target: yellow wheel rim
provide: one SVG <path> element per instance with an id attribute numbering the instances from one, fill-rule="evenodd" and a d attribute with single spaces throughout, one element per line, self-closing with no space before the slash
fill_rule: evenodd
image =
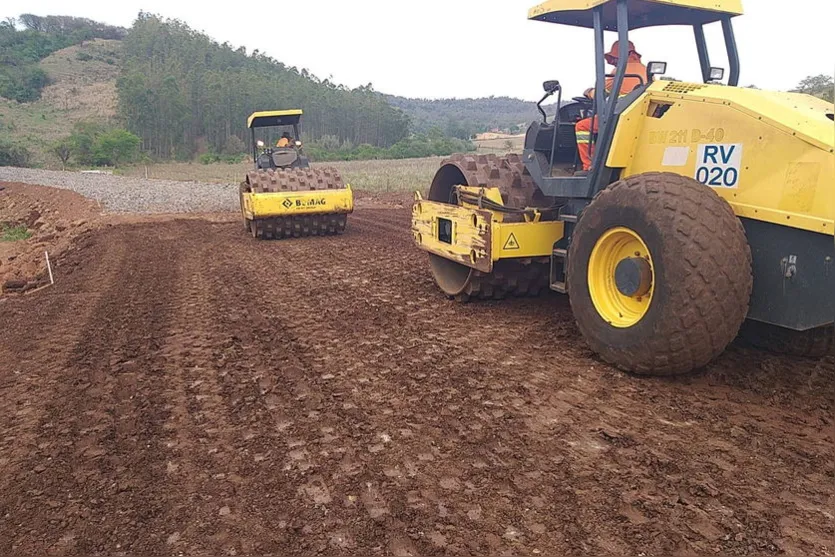
<path id="1" fill-rule="evenodd" d="M 588 267 L 588 283 L 591 300 L 600 316 L 614 327 L 627 328 L 637 325 L 647 312 L 651 304 L 654 287 L 654 268 L 650 252 L 643 240 L 637 233 L 627 227 L 617 227 L 609 230 L 600 237 L 592 251 Z M 625 287 L 622 279 L 620 287 L 616 278 L 616 271 L 620 271 L 622 277 L 632 270 L 635 277 L 636 269 L 640 269 L 643 280 Z"/>

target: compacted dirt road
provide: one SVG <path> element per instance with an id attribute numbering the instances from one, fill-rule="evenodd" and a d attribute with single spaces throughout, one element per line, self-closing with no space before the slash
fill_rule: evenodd
<path id="1" fill-rule="evenodd" d="M 0 305 L 0 554 L 7 555 L 686 555 L 832 555 L 835 551 L 835 451 L 833 447 L 835 364 L 791 359 L 736 345 L 705 372 L 673 381 L 625 376 L 594 358 L 578 335 L 566 298 L 559 296 L 462 305 L 444 299 L 432 283 L 424 256 L 411 245 L 408 209 L 360 209 L 351 218 L 345 236 L 263 243 L 246 236 L 240 223 L 185 219 L 115 225 L 89 233 L 57 264 L 58 284 L 28 296 L 8 296 Z"/>

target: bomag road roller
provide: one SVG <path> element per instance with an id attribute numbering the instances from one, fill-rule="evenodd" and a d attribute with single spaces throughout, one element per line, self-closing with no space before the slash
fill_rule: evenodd
<path id="1" fill-rule="evenodd" d="M 301 110 L 259 111 L 249 116 L 247 125 L 251 132 L 252 154 L 255 168 L 247 174 L 240 187 L 240 204 L 246 230 L 258 239 L 278 239 L 303 236 L 340 234 L 345 230 L 348 216 L 353 210 L 353 194 L 349 185 L 344 184 L 337 170 L 333 168 L 311 168 L 309 159 L 303 153 L 300 131 Z M 256 130 L 260 130 L 265 139 L 256 138 Z"/>
<path id="2" fill-rule="evenodd" d="M 833 104 L 809 96 L 738 87 L 740 64 L 732 20 L 742 14 L 741 0 L 550 0 L 530 9 L 529 19 L 593 29 L 596 83 L 593 92 L 564 103 L 560 81 L 546 81 L 544 98 L 537 104 L 543 117 L 527 129 L 523 154 L 504 157 L 457 155 L 443 161 L 430 186 L 427 199 L 416 193 L 411 226 L 417 246 L 429 253 L 429 264 L 437 284 L 447 296 L 461 300 L 535 294 L 548 289 L 567 294 L 578 328 L 592 349 L 609 363 L 635 374 L 668 375 L 688 372 L 711 362 L 740 334 L 757 344 L 795 354 L 820 357 L 832 349 L 835 310 L 833 225 L 835 186 Z M 627 72 L 627 56 L 607 75 L 604 33 L 614 31 L 620 52 L 628 52 L 631 30 L 665 25 L 690 29 L 673 37 L 684 44 L 694 39 L 702 78 L 692 83 L 664 78 L 665 62 L 648 62 L 646 76 Z M 593 158 L 588 174 L 578 166 L 576 121 L 595 116 L 599 125 L 591 135 Z M 711 65 L 705 26 L 721 26 L 730 71 Z M 555 116 L 549 121 L 541 104 L 549 97 L 557 99 Z M 624 92 L 624 80 L 632 80 L 635 89 Z"/>

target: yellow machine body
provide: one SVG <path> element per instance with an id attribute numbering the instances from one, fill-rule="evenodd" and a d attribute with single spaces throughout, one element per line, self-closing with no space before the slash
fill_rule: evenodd
<path id="1" fill-rule="evenodd" d="M 260 193 L 246 192 L 241 194 L 242 210 L 245 218 L 251 220 L 321 214 L 348 214 L 352 212 L 354 207 L 352 190 L 347 183 L 345 189 L 300 191 L 294 192 L 274 192 Z"/>
<path id="2" fill-rule="evenodd" d="M 722 86 L 664 81 L 657 81 L 621 115 L 606 166 L 622 169 L 622 177 L 656 171 L 672 172 L 694 178 L 714 188 L 732 207 L 738 216 L 832 236 L 835 229 L 835 169 L 832 164 L 835 148 L 835 128 L 830 118 L 834 105 L 807 95 L 771 92 Z M 418 196 L 413 208 L 413 236 L 421 249 L 484 272 L 491 272 L 494 262 L 504 258 L 547 257 L 563 234 L 563 223 L 532 220 L 507 224 L 501 213 L 464 204 L 459 206 L 425 200 Z M 445 220 L 451 223 L 451 234 L 443 241 L 439 239 L 440 223 Z M 498 191 L 482 188 L 493 201 L 502 202 Z M 660 106 L 664 114 L 657 118 Z"/>
<path id="3" fill-rule="evenodd" d="M 672 172 L 693 178 L 710 186 L 731 205 L 737 216 L 833 236 L 835 213 L 835 172 L 832 162 L 835 151 L 835 129 L 831 117 L 834 105 L 807 95 L 772 92 L 725 86 L 659 81 L 652 84 L 643 95 L 620 115 L 607 163 L 608 168 L 621 168 L 623 177 L 654 171 Z"/>

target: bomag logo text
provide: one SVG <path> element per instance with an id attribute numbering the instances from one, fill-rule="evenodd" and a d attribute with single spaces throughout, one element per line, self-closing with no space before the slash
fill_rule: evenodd
<path id="1" fill-rule="evenodd" d="M 287 208 L 293 207 L 294 208 L 303 208 L 323 206 L 326 205 L 327 202 L 325 198 L 297 198 L 295 199 L 288 199 L 282 204 Z"/>

